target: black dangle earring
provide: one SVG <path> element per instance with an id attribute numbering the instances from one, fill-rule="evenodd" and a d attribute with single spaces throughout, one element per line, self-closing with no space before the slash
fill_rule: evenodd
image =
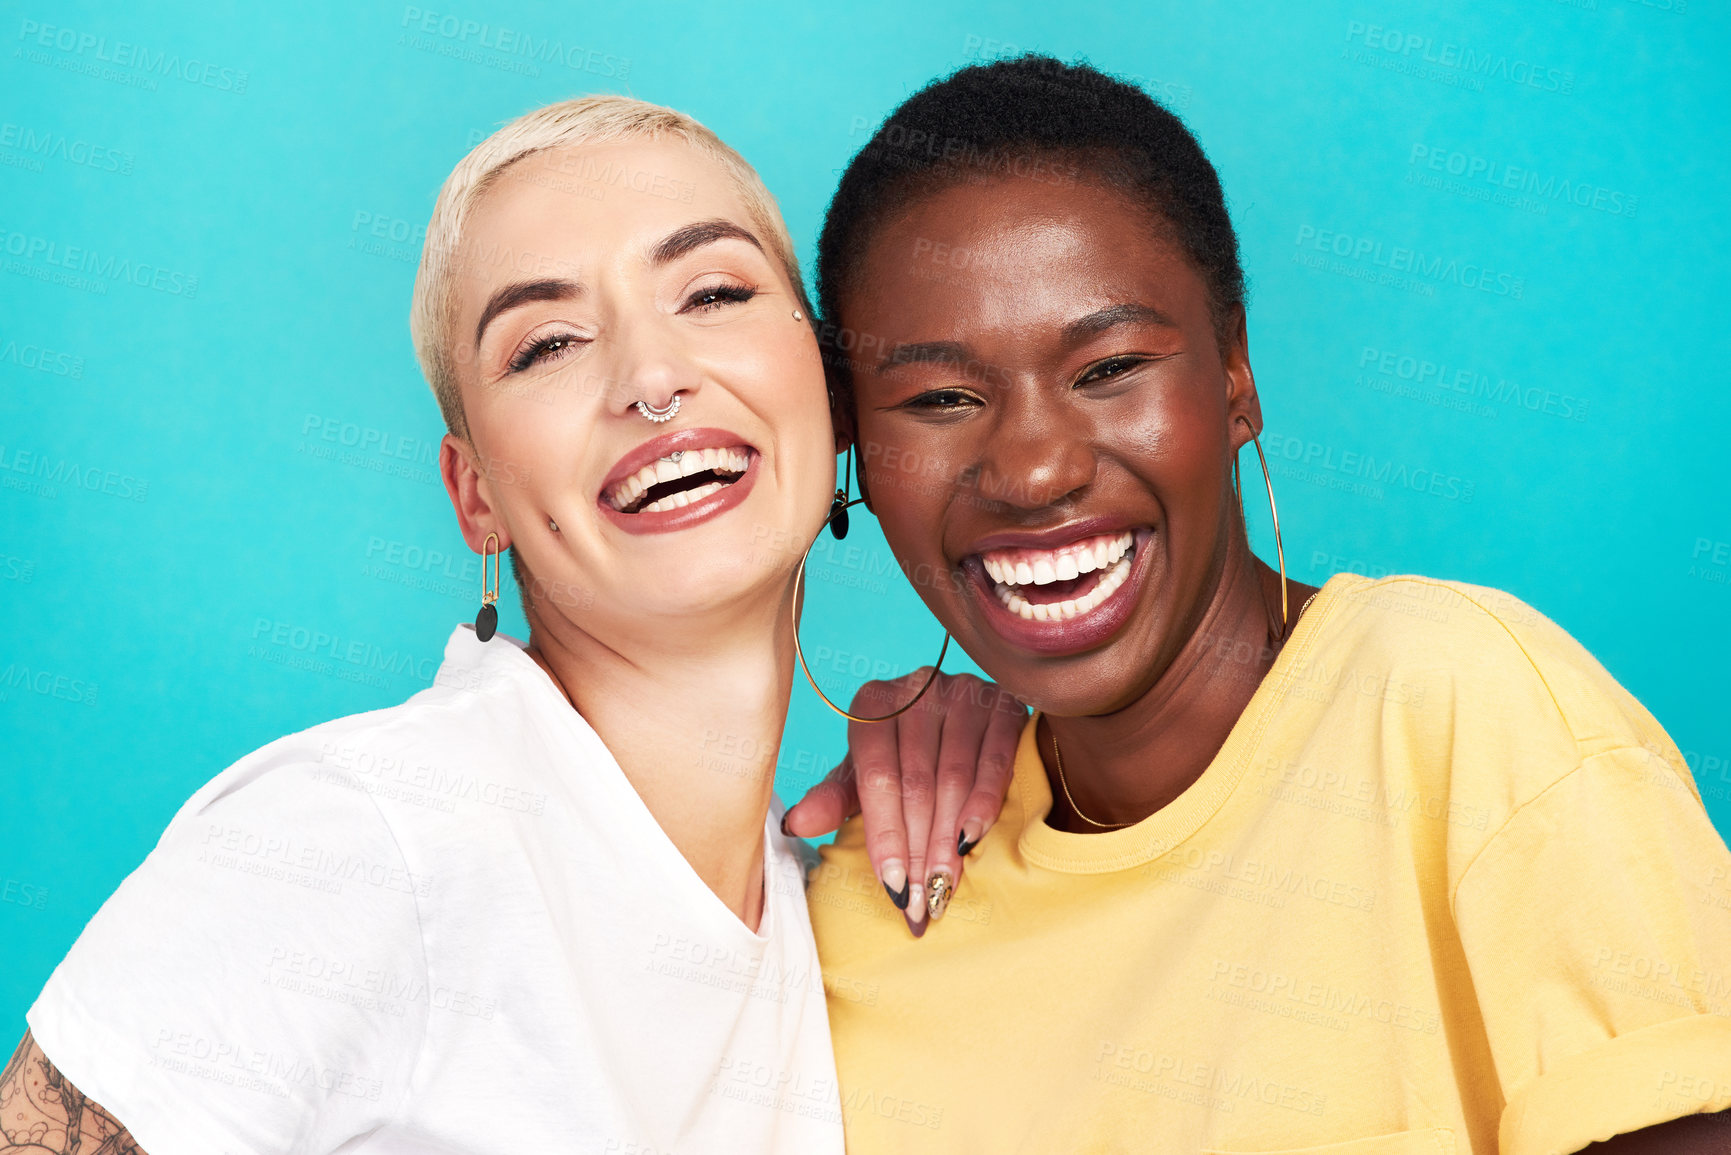
<path id="1" fill-rule="evenodd" d="M 499 551 L 497 534 L 490 533 L 484 543 L 482 554 L 482 568 L 483 590 L 482 605 L 474 624 L 476 636 L 482 642 L 487 642 L 495 635 L 498 619 L 495 605 L 499 595 Z M 492 556 L 492 585 L 489 591 L 487 577 L 487 563 L 489 548 Z"/>
<path id="2" fill-rule="evenodd" d="M 849 518 L 848 509 L 849 503 L 848 492 L 851 485 L 851 469 L 853 458 L 853 451 L 851 445 L 848 450 L 844 476 L 844 485 L 837 489 L 831 509 L 826 520 L 835 539 L 840 540 L 845 538 L 849 529 Z"/>

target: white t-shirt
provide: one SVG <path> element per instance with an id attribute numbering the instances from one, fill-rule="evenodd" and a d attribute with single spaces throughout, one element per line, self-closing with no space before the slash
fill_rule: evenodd
<path id="1" fill-rule="evenodd" d="M 95 915 L 26 1016 L 39 1046 L 75 1086 L 115 1115 L 147 1152 L 578 1152 L 614 1155 L 721 1152 L 841 1153 L 840 1111 L 825 1003 L 797 853 L 769 819 L 765 829 L 765 907 L 754 934 L 708 889 L 661 830 L 599 738 L 512 638 L 480 643 L 466 625 L 454 631 L 434 685 L 396 707 L 337 720 L 276 741 L 223 771 L 183 805 L 154 850 Z"/>

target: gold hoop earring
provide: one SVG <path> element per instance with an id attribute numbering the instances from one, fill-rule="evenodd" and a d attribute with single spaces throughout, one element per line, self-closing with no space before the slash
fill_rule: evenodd
<path id="1" fill-rule="evenodd" d="M 1239 418 L 1252 431 L 1252 443 L 1256 450 L 1264 477 L 1270 508 L 1277 549 L 1277 558 L 1281 587 L 1281 630 L 1283 638 L 1289 628 L 1289 604 L 1288 583 L 1280 525 L 1267 461 L 1256 432 L 1247 419 Z M 1233 483 L 1242 518 L 1244 514 L 1242 491 L 1238 459 L 1235 454 L 1233 461 Z"/>
<path id="2" fill-rule="evenodd" d="M 498 617 L 495 604 L 499 596 L 499 564 L 500 558 L 499 539 L 497 533 L 489 533 L 482 550 L 482 575 L 483 590 L 482 605 L 474 624 L 476 636 L 481 642 L 487 642 L 495 635 Z M 489 548 L 491 549 L 493 582 L 490 591 L 488 587 L 487 577 Z"/>
<path id="3" fill-rule="evenodd" d="M 818 685 L 804 657 L 799 634 L 799 608 L 804 574 L 809 552 L 808 548 L 796 572 L 793 603 L 791 613 L 794 639 L 799 664 L 812 688 L 831 710 L 853 722 L 874 723 L 887 721 L 907 711 L 930 689 L 940 671 L 951 637 L 947 630 L 937 659 L 930 674 L 913 697 L 906 703 L 887 714 L 876 717 L 867 717 L 853 714 L 836 705 Z M 864 502 L 860 497 L 832 509 L 830 517 L 834 517 L 838 512 L 844 515 L 847 507 Z"/>

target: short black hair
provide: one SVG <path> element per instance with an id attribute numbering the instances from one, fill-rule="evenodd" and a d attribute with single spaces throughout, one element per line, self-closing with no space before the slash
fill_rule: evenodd
<path id="1" fill-rule="evenodd" d="M 849 384 L 845 358 L 832 355 L 841 298 L 877 225 L 920 198 L 959 183 L 1029 173 L 1047 180 L 1082 171 L 1125 190 L 1164 222 L 1209 289 L 1212 320 L 1223 345 L 1246 290 L 1236 239 L 1217 173 L 1183 121 L 1142 90 L 1083 63 L 1067 64 L 1047 55 L 1029 54 L 961 69 L 914 94 L 889 116 L 846 168 L 829 207 L 819 242 L 817 266 L 819 303 L 830 336 L 825 353 L 843 389 Z"/>

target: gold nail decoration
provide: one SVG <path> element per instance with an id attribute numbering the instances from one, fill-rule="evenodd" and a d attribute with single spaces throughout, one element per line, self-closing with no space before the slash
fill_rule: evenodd
<path id="1" fill-rule="evenodd" d="M 928 916 L 934 920 L 941 918 L 944 913 L 953 888 L 952 880 L 947 875 L 939 873 L 932 876 L 928 886 L 929 893 L 927 901 Z"/>

